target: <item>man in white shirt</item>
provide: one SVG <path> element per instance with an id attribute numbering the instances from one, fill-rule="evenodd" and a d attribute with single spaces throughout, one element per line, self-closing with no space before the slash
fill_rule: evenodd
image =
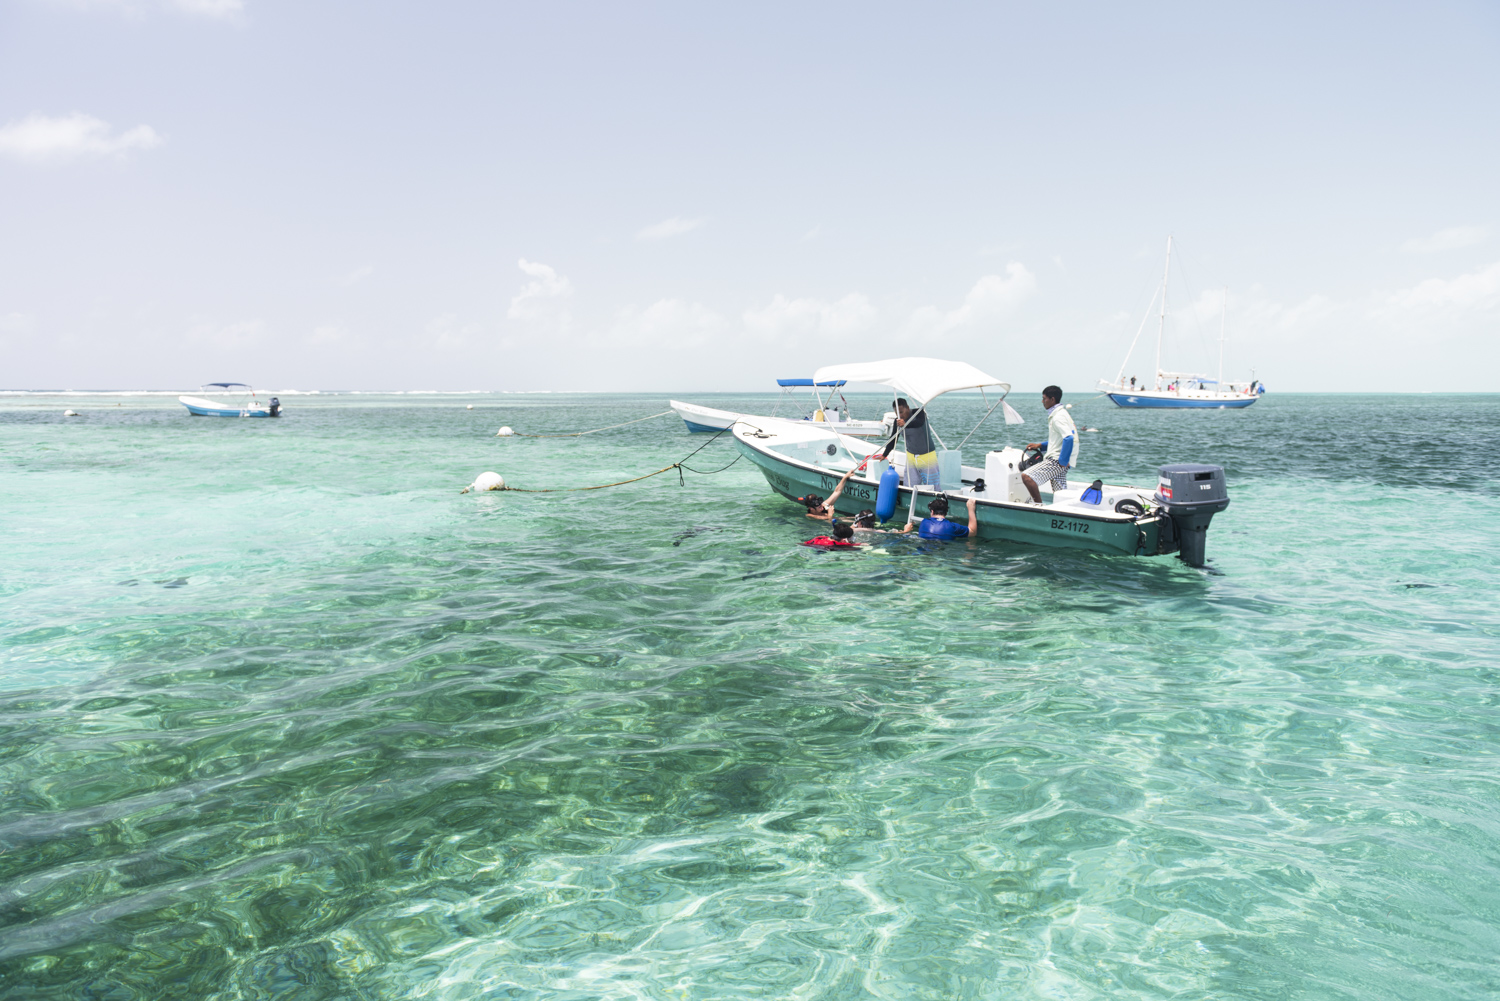
<path id="1" fill-rule="evenodd" d="M 1048 416 L 1048 437 L 1047 448 L 1042 462 L 1029 468 L 1022 473 L 1022 480 L 1035 503 L 1041 503 L 1039 485 L 1051 482 L 1054 491 L 1067 488 L 1067 469 L 1076 464 L 1078 432 L 1070 414 L 1061 404 L 1062 390 L 1053 384 L 1042 391 L 1042 402 Z M 1026 448 L 1040 447 L 1040 443 L 1031 443 Z"/>

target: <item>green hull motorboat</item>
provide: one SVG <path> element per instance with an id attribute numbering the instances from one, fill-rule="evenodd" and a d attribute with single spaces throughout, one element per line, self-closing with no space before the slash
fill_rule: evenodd
<path id="1" fill-rule="evenodd" d="M 759 468 L 774 492 L 793 500 L 810 493 L 828 496 L 846 471 L 856 468 L 834 506 L 839 514 L 852 515 L 862 510 L 877 510 L 878 488 L 888 462 L 902 475 L 891 524 L 923 516 L 929 499 L 945 493 L 950 500 L 955 520 L 961 520 L 964 502 L 974 497 L 980 538 L 1137 556 L 1178 552 L 1191 566 L 1203 565 L 1204 536 L 1212 515 L 1228 506 L 1221 467 L 1188 465 L 1162 467 L 1156 488 L 1101 484 L 1097 491 L 1078 485 L 1043 495 L 1042 505 L 1032 502 L 1020 479 L 1024 453 L 1013 447 L 987 452 L 984 467 L 962 465 L 958 450 L 939 450 L 939 484 L 910 486 L 904 451 L 894 451 L 886 461 L 871 458 L 882 444 L 810 426 L 767 421 L 751 424 L 741 420 L 731 430 L 738 450 Z M 838 378 L 885 385 L 927 408 L 939 395 L 959 389 L 998 387 L 1002 394 L 990 411 L 1004 404 L 1008 424 L 1022 420 L 1003 400 L 1010 387 L 966 364 L 920 358 L 820 368 L 814 379 Z"/>

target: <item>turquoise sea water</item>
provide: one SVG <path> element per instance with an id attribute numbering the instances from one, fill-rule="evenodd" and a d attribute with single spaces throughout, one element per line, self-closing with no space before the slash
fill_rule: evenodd
<path id="1" fill-rule="evenodd" d="M 1168 460 L 1223 463 L 1233 502 L 1208 533 L 1209 567 L 1014 546 L 893 540 L 853 554 L 800 547 L 817 530 L 743 461 L 714 476 L 672 474 L 597 493 L 459 495 L 483 469 L 528 487 L 592 485 L 650 472 L 708 441 L 666 418 L 579 439 L 496 439 L 496 427 L 558 432 L 597 427 L 666 409 L 659 396 L 290 397 L 282 421 L 192 419 L 168 398 L 8 398 L 0 414 L 0 995 L 7 998 L 924 999 L 1495 998 L 1500 979 L 1500 396 L 1269 396 L 1245 413 L 1122 412 L 1079 396 L 1084 475 L 1144 483 Z M 957 399 L 935 421 L 950 442 L 978 415 L 979 400 Z M 708 471 L 735 458 L 722 439 L 691 462 Z M 1006 440 L 1005 426 L 985 426 L 969 454 Z M 684 394 L 711 405 L 760 406 L 751 399 Z"/>

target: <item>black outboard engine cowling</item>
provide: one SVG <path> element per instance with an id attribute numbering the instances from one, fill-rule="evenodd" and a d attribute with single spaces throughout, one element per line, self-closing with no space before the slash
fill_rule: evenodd
<path id="1" fill-rule="evenodd" d="M 278 398 L 274 396 L 270 398 L 270 415 L 273 417 L 280 417 L 281 406 Z"/>
<path id="2" fill-rule="evenodd" d="M 1160 467 L 1156 499 L 1163 513 L 1168 516 L 1179 547 L 1179 557 L 1190 566 L 1202 567 L 1205 560 L 1206 533 L 1213 515 L 1224 510 L 1229 504 L 1222 467 L 1202 464 L 1175 464 Z"/>

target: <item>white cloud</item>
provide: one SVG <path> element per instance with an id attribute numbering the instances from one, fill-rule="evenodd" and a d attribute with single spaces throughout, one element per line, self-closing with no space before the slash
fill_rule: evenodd
<path id="1" fill-rule="evenodd" d="M 1488 238 L 1489 232 L 1485 227 L 1468 225 L 1446 228 L 1426 237 L 1411 239 L 1402 244 L 1401 249 L 1406 252 L 1427 254 L 1451 250 L 1476 245 L 1483 242 Z"/>
<path id="2" fill-rule="evenodd" d="M 348 330 L 344 325 L 336 323 L 326 323 L 315 328 L 308 343 L 315 344 L 327 344 L 341 341 L 347 336 Z"/>
<path id="3" fill-rule="evenodd" d="M 142 0 L 52 0 L 56 5 L 84 9 L 109 9 L 130 17 L 141 17 L 150 6 L 195 16 L 226 19 L 237 18 L 244 10 L 244 0 L 157 0 L 153 3 Z"/>
<path id="4" fill-rule="evenodd" d="M 0 155 L 33 162 L 55 162 L 90 156 L 121 155 L 129 151 L 149 149 L 161 144 L 163 138 L 149 126 L 141 125 L 121 133 L 113 134 L 108 124 L 90 115 L 76 112 L 69 115 L 54 117 L 36 113 L 0 128 Z"/>
<path id="5" fill-rule="evenodd" d="M 863 294 L 852 293 L 832 302 L 809 298 L 789 299 L 778 293 L 764 309 L 746 311 L 742 318 L 747 328 L 760 338 L 839 338 L 869 330 L 877 318 L 877 310 Z"/>
<path id="6" fill-rule="evenodd" d="M 1292 333 L 1306 332 L 1352 309 L 1350 303 L 1337 301 L 1323 294 L 1313 294 L 1294 304 L 1288 305 L 1257 297 L 1242 305 L 1232 297 L 1227 321 L 1231 331 L 1242 330 Z M 1213 311 L 1206 295 L 1202 299 L 1209 315 L 1217 317 L 1219 312 Z"/>
<path id="7" fill-rule="evenodd" d="M 468 347 L 483 333 L 482 327 L 476 323 L 463 321 L 454 313 L 443 313 L 428 321 L 424 326 L 424 333 L 429 344 L 437 349 L 458 349 Z"/>
<path id="8" fill-rule="evenodd" d="M 566 304 L 572 293 L 572 286 L 567 278 L 558 274 L 554 268 L 540 263 L 519 259 L 518 264 L 521 271 L 531 278 L 511 301 L 507 316 L 511 319 L 529 321 L 551 321 L 565 327 L 571 317 Z"/>
<path id="9" fill-rule="evenodd" d="M 260 320 L 247 320 L 224 324 L 216 321 L 199 319 L 193 322 L 189 330 L 189 338 L 194 341 L 203 342 L 222 349 L 233 349 L 255 345 L 263 342 L 265 334 L 265 324 Z"/>
<path id="10" fill-rule="evenodd" d="M 353 270 L 338 280 L 339 284 L 345 287 L 351 287 L 361 282 L 372 275 L 375 269 L 373 265 L 364 265 Z"/>
<path id="11" fill-rule="evenodd" d="M 1389 303 L 1407 309 L 1453 309 L 1489 308 L 1500 305 L 1500 261 L 1452 279 L 1433 278 L 1422 282 L 1411 288 L 1400 290 L 1389 297 Z"/>
<path id="12" fill-rule="evenodd" d="M 685 219 L 678 217 L 673 217 L 644 228 L 637 233 L 637 240 L 657 240 L 669 238 L 685 234 L 701 226 L 707 221 L 703 218 Z"/>
<path id="13" fill-rule="evenodd" d="M 643 309 L 630 307 L 620 310 L 608 335 L 609 340 L 637 346 L 685 347 L 699 345 L 724 332 L 727 326 L 723 317 L 699 303 L 673 299 L 662 299 Z"/>
<path id="14" fill-rule="evenodd" d="M 243 12 L 244 7 L 243 0 L 168 0 L 168 5 L 185 13 L 200 16 L 224 18 L 234 17 Z"/>
<path id="15" fill-rule="evenodd" d="M 818 238 L 821 233 L 821 224 L 815 226 L 801 237 L 801 242 L 808 242 Z"/>
<path id="16" fill-rule="evenodd" d="M 945 312 L 933 306 L 925 306 L 913 312 L 910 325 L 916 333 L 924 335 L 941 335 L 956 331 L 969 330 L 997 321 L 1008 315 L 1022 302 L 1037 290 L 1036 277 L 1020 262 L 1011 262 L 1006 267 L 1006 275 L 988 275 L 979 279 L 966 296 L 963 304 L 954 310 Z"/>
<path id="17" fill-rule="evenodd" d="M 0 316 L 0 344 L 6 339 L 13 339 L 17 341 L 33 334 L 35 326 L 35 318 L 31 315 L 18 312 L 12 312 Z"/>

